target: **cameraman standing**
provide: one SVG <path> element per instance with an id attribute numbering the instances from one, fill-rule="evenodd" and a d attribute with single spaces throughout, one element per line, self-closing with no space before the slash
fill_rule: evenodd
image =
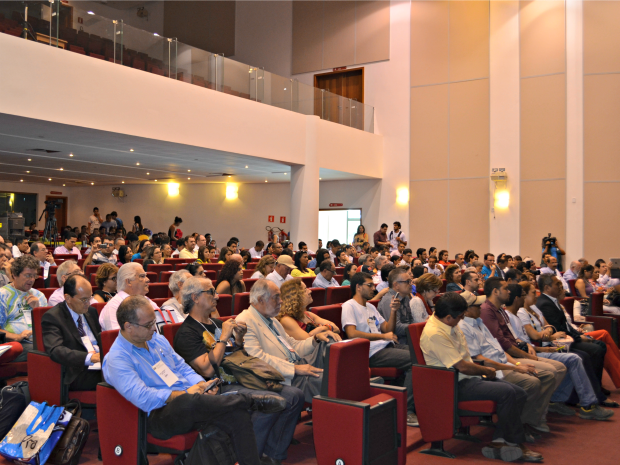
<path id="1" fill-rule="evenodd" d="M 557 259 L 558 264 L 557 268 L 559 271 L 563 271 L 561 255 L 565 255 L 565 251 L 560 247 L 556 237 L 551 237 L 551 233 L 549 233 L 548 236 L 543 238 L 542 243 L 542 256 L 541 267 L 548 266 L 544 260 L 545 254 L 549 254 Z"/>

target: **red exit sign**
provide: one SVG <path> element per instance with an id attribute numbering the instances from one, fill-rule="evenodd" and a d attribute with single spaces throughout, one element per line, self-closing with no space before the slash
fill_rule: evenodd
<path id="1" fill-rule="evenodd" d="M 343 203 L 331 203 L 330 202 L 329 207 L 342 207 L 343 205 Z"/>
<path id="2" fill-rule="evenodd" d="M 334 72 L 344 70 L 348 69 L 347 68 L 346 66 L 342 67 L 334 68 L 333 69 Z"/>
<path id="3" fill-rule="evenodd" d="M 50 191 L 50 194 L 61 195 L 62 195 L 62 192 L 56 191 Z"/>

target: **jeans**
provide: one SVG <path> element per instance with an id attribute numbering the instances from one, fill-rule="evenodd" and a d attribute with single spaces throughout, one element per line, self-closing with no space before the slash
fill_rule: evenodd
<path id="1" fill-rule="evenodd" d="M 285 398 L 287 402 L 287 408 L 281 412 L 270 414 L 255 412 L 251 415 L 259 457 L 263 454 L 277 460 L 285 460 L 287 456 L 287 450 L 293 437 L 299 416 L 304 406 L 304 394 L 300 389 L 290 386 L 284 386 L 281 392 L 253 390 L 237 384 L 222 387 L 222 392 L 236 391 L 243 393 L 259 395 L 279 395 Z"/>
<path id="2" fill-rule="evenodd" d="M 252 404 L 251 396 L 241 393 L 226 396 L 202 394 L 186 394 L 180 395 L 161 408 L 151 411 L 147 421 L 147 431 L 158 439 L 167 439 L 175 435 L 184 434 L 194 430 L 201 430 L 210 424 L 219 428 L 229 435 L 238 460 L 240 465 L 259 465 L 259 457 L 256 445 L 255 435 L 252 425 L 250 412 L 248 410 Z"/>
<path id="3" fill-rule="evenodd" d="M 539 358 L 553 359 L 562 363 L 566 366 L 568 373 L 561 385 L 555 391 L 551 399 L 552 402 L 564 402 L 568 401 L 574 389 L 579 397 L 579 403 L 584 406 L 588 406 L 594 404 L 598 404 L 598 399 L 583 365 L 582 359 L 575 353 L 559 353 L 537 353 Z"/>
<path id="4" fill-rule="evenodd" d="M 383 348 L 372 356 L 369 360 L 369 368 L 375 368 L 393 367 L 405 371 L 405 377 L 403 387 L 407 388 L 407 408 L 408 412 L 414 412 L 415 410 L 413 395 L 411 365 L 411 355 L 409 349 L 406 345 L 398 344 Z"/>

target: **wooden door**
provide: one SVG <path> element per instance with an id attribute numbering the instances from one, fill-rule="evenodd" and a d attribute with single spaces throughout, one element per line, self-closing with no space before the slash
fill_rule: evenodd
<path id="1" fill-rule="evenodd" d="M 350 126 L 357 127 L 363 130 L 363 105 L 356 105 L 356 101 L 363 103 L 364 99 L 364 68 L 345 70 L 315 75 L 315 87 L 326 90 L 332 94 L 325 94 L 315 107 L 315 114 L 327 120 Z"/>
<path id="2" fill-rule="evenodd" d="M 46 195 L 46 200 L 57 199 L 62 199 L 63 203 L 61 204 L 61 208 L 56 210 L 55 216 L 57 221 L 57 227 L 59 234 L 63 229 L 67 224 L 67 213 L 68 209 L 67 202 L 67 197 L 53 196 Z M 45 215 L 45 219 L 47 222 L 47 215 Z"/>

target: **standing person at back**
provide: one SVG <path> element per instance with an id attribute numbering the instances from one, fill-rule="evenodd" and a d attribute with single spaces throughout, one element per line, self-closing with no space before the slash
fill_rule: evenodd
<path id="1" fill-rule="evenodd" d="M 99 213 L 99 211 L 98 207 L 94 207 L 93 209 L 93 213 L 94 214 L 89 217 L 88 226 L 88 230 L 91 235 L 94 231 L 100 230 L 99 229 L 103 221 Z"/>
<path id="2" fill-rule="evenodd" d="M 374 245 L 377 249 L 381 246 L 390 246 L 390 243 L 388 239 L 387 234 L 388 224 L 383 223 L 378 231 L 373 234 L 373 239 Z"/>
<path id="3" fill-rule="evenodd" d="M 399 250 L 399 244 L 403 244 L 406 248 L 408 242 L 406 237 L 404 233 L 402 232 L 401 227 L 401 223 L 396 220 L 393 224 L 393 231 L 391 231 L 388 237 L 390 244 L 390 252 L 394 252 Z"/>

